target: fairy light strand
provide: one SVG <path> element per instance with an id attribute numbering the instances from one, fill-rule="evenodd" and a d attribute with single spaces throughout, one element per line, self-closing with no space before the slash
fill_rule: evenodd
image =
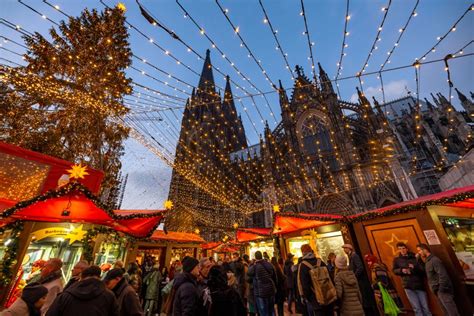
<path id="1" fill-rule="evenodd" d="M 285 67 L 290 73 L 292 80 L 294 80 L 294 74 L 292 68 L 289 64 L 287 57 L 288 54 L 284 52 L 277 35 L 278 31 L 274 28 L 272 23 L 263 4 L 262 0 L 259 0 L 259 4 L 261 8 L 265 18 L 264 19 L 264 23 L 268 25 L 275 41 L 277 46 L 277 50 L 279 51 L 281 55 L 284 60 L 286 67 Z"/>
<path id="2" fill-rule="evenodd" d="M 306 37 L 310 55 L 311 67 L 311 69 L 315 83 L 316 85 L 317 83 L 317 79 L 313 54 L 313 50 L 312 47 L 315 43 L 311 41 L 307 20 L 305 8 L 303 0 L 300 0 L 301 8 L 301 10 L 300 15 L 303 17 L 305 30 L 303 33 Z"/>
<path id="3" fill-rule="evenodd" d="M 379 27 L 378 28 L 376 36 L 369 52 L 364 63 L 362 68 L 361 69 L 358 73 L 359 76 L 365 72 L 366 67 L 368 67 L 368 63 L 373 54 L 374 50 L 378 49 L 377 42 L 381 40 L 380 35 L 382 31 L 391 6 L 392 0 L 389 0 L 388 4 L 387 6 L 382 8 L 382 10 L 384 13 L 382 20 Z"/>
<path id="4" fill-rule="evenodd" d="M 347 38 L 348 35 L 349 37 L 348 27 L 348 23 L 351 18 L 351 16 L 349 13 L 350 4 L 350 0 L 346 0 L 346 6 L 345 19 L 343 35 L 343 39 L 341 47 L 341 53 L 339 57 L 339 60 L 337 64 L 337 69 L 335 79 L 336 88 L 338 92 L 339 97 L 341 97 L 339 90 L 339 86 L 338 81 L 339 77 L 342 73 L 343 66 L 343 59 L 345 55 L 346 57 L 345 49 L 349 46 L 346 42 Z"/>
<path id="5" fill-rule="evenodd" d="M 456 31 L 457 26 L 470 11 L 474 11 L 474 5 L 472 4 L 471 4 L 450 28 L 443 36 L 437 37 L 437 42 L 427 51 L 420 57 L 415 60 L 425 60 L 428 55 L 432 52 L 436 52 L 436 47 L 443 42 L 446 37 L 451 33 Z"/>
<path id="6" fill-rule="evenodd" d="M 387 56 L 385 60 L 381 65 L 380 70 L 383 70 L 387 63 L 390 63 L 390 59 L 392 56 L 396 48 L 399 46 L 401 39 L 405 32 L 412 18 L 417 16 L 417 14 L 416 10 L 419 4 L 420 0 L 416 0 L 416 1 L 415 5 L 410 14 L 406 22 L 403 27 L 399 30 L 399 35 L 394 45 L 391 50 L 387 53 Z"/>

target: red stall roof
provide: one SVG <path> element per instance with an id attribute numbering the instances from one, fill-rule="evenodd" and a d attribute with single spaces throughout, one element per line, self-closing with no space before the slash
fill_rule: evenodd
<path id="1" fill-rule="evenodd" d="M 156 241 L 166 241 L 184 243 L 196 243 L 201 244 L 205 242 L 205 241 L 202 237 L 198 235 L 193 233 L 181 232 L 169 231 L 166 233 L 162 230 L 156 230 L 149 239 Z"/>
<path id="2" fill-rule="evenodd" d="M 299 230 L 313 228 L 334 223 L 343 219 L 343 216 L 338 215 L 320 214 L 293 213 L 276 213 L 275 216 L 273 232 L 275 234 L 284 234 L 294 232 Z"/>
<path id="3" fill-rule="evenodd" d="M 420 197 L 412 200 L 402 202 L 377 209 L 357 214 L 351 215 L 347 217 L 347 221 L 359 221 L 380 213 L 388 215 L 398 212 L 405 212 L 418 209 L 422 209 L 427 206 L 436 205 L 441 205 L 466 208 L 474 208 L 474 185 L 458 188 Z"/>
<path id="4" fill-rule="evenodd" d="M 113 211 L 109 210 L 86 188 L 80 182 L 72 182 L 59 189 L 49 191 L 44 194 L 27 201 L 19 202 L 12 207 L 5 210 L 0 214 L 4 221 L 17 220 L 45 222 L 64 222 L 96 224 L 111 227 L 117 230 L 139 238 L 148 236 L 160 223 L 164 216 L 165 211 L 140 211 L 132 213 L 129 211 Z"/>
<path id="5" fill-rule="evenodd" d="M 257 240 L 264 239 L 271 237 L 272 228 L 238 228 L 236 235 L 236 238 L 237 242 L 242 243 L 253 241 Z"/>
<path id="6" fill-rule="evenodd" d="M 0 198 L 12 200 L 14 203 L 24 199 L 19 198 L 24 195 L 31 197 L 45 193 L 49 190 L 56 189 L 58 185 L 58 181 L 62 175 L 67 175 L 68 171 L 75 163 L 26 149 L 0 141 L 0 171 L 6 175 L 2 180 L 0 177 Z M 87 171 L 88 175 L 83 179 L 78 180 L 94 194 L 98 193 L 104 174 L 102 171 L 87 167 Z M 24 192 L 26 181 L 30 186 L 27 192 Z M 21 172 L 14 171 L 19 169 Z"/>

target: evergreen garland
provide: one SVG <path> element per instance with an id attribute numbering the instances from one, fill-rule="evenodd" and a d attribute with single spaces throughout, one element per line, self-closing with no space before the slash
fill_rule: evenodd
<path id="1" fill-rule="evenodd" d="M 4 234 L 6 230 L 11 229 L 10 242 L 6 248 L 5 253 L 3 257 L 0 262 L 0 285 L 5 285 L 11 282 L 13 278 L 12 268 L 17 264 L 17 253 L 19 249 L 19 240 L 20 234 L 24 226 L 22 221 L 17 221 L 0 228 L 0 234 Z"/>

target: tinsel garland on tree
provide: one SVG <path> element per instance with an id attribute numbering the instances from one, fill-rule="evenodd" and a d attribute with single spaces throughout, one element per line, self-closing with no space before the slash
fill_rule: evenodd
<path id="1" fill-rule="evenodd" d="M 19 237 L 24 225 L 22 221 L 17 221 L 0 228 L 0 235 L 4 234 L 6 230 L 12 230 L 9 237 L 10 241 L 6 248 L 4 255 L 0 262 L 0 285 L 6 285 L 12 280 L 13 276 L 12 268 L 18 263 L 16 258 L 19 247 Z"/>

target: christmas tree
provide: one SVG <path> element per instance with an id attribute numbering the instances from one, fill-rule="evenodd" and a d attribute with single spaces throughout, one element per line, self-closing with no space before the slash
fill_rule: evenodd
<path id="1" fill-rule="evenodd" d="M 120 157 L 123 153 L 123 142 L 128 135 L 128 129 L 120 124 L 120 120 L 129 110 L 121 104 L 123 96 L 132 92 L 131 79 L 126 77 L 124 70 L 131 64 L 131 53 L 123 9 L 118 7 L 103 12 L 84 10 L 79 17 L 71 17 L 67 22 L 62 21 L 58 29 L 50 29 L 51 42 L 39 33 L 24 38 L 28 48 L 25 58 L 28 66 L 13 68 L 1 68 L 3 78 L 0 90 L 0 139 L 33 150 L 74 162 L 80 162 L 104 171 L 103 194 L 114 200 L 118 197 L 114 193 L 119 184 Z"/>

